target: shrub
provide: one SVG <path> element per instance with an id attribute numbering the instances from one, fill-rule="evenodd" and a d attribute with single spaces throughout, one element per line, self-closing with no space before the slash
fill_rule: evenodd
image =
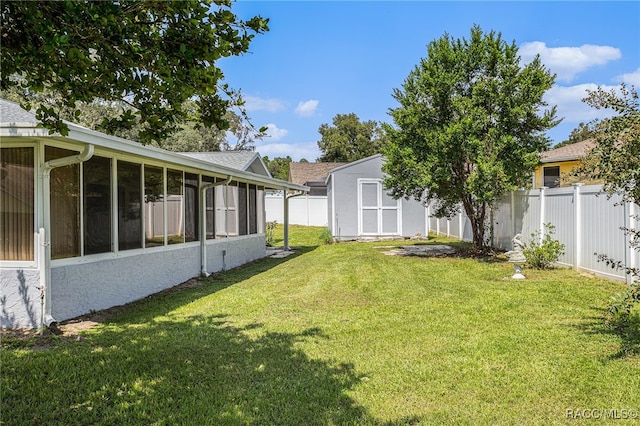
<path id="1" fill-rule="evenodd" d="M 324 227 L 321 231 L 318 237 L 320 241 L 324 244 L 332 244 L 334 241 L 331 231 L 328 227 Z"/>
<path id="2" fill-rule="evenodd" d="M 545 230 L 543 239 L 539 230 L 531 234 L 531 241 L 524 244 L 523 253 L 527 261 L 527 264 L 536 269 L 546 269 L 551 267 L 553 263 L 557 261 L 560 256 L 564 254 L 565 245 L 553 238 L 555 231 L 555 226 L 549 222 L 544 225 Z"/>
<path id="3" fill-rule="evenodd" d="M 274 242 L 274 231 L 277 226 L 277 221 L 266 222 L 266 236 L 265 234 L 266 241 L 266 245 L 268 246 L 272 246 Z"/>

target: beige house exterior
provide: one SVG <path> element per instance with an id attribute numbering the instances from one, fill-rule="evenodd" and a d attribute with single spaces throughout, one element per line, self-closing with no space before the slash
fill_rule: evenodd
<path id="1" fill-rule="evenodd" d="M 571 177 L 570 173 L 579 165 L 581 160 L 594 145 L 595 141 L 592 138 L 587 140 L 564 146 L 541 153 L 541 164 L 536 170 L 534 174 L 534 189 L 538 189 L 542 187 L 552 188 L 557 187 L 569 186 L 577 180 Z"/>

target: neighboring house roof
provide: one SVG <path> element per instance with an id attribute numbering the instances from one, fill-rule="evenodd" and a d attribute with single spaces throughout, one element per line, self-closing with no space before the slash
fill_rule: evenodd
<path id="1" fill-rule="evenodd" d="M 266 166 L 257 152 L 249 151 L 220 151 L 218 152 L 182 152 L 181 154 L 215 164 L 233 168 L 238 170 L 247 171 L 266 176 L 271 177 L 271 175 Z"/>
<path id="2" fill-rule="evenodd" d="M 333 162 L 307 163 L 299 162 L 291 162 L 289 165 L 289 181 L 301 185 L 305 185 L 309 182 L 313 182 L 320 181 L 324 182 L 330 171 L 335 168 L 348 164 L 349 163 Z"/>
<path id="3" fill-rule="evenodd" d="M 62 141 L 74 141 L 83 144 L 91 144 L 95 146 L 130 154 L 153 158 L 160 161 L 201 170 L 206 172 L 224 175 L 228 175 L 274 189 L 287 189 L 308 192 L 308 187 L 276 179 L 262 173 L 256 173 L 251 166 L 246 170 L 235 168 L 210 161 L 181 154 L 150 146 L 144 146 L 138 143 L 85 128 L 76 124 L 67 122 L 69 130 L 68 136 L 64 137 L 58 134 L 49 134 L 49 130 L 42 127 L 35 115 L 23 109 L 16 103 L 2 99 L 0 99 L 0 137 L 8 141 L 12 138 L 35 138 L 52 139 Z M 258 153 L 251 154 L 259 157 Z"/>
<path id="4" fill-rule="evenodd" d="M 576 160 L 585 156 L 595 145 L 595 141 L 591 138 L 586 140 L 547 151 L 541 153 L 541 162 L 544 163 L 558 162 Z"/>

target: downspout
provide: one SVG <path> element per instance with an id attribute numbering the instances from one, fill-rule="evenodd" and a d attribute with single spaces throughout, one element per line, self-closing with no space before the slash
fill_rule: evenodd
<path id="1" fill-rule="evenodd" d="M 202 220 L 201 221 L 202 225 L 200 231 L 201 262 L 201 275 L 206 277 L 210 275 L 207 271 L 206 260 L 206 191 L 217 186 L 227 185 L 232 181 L 232 176 L 229 175 L 226 180 L 212 183 L 204 185 L 200 187 L 201 213 Z M 215 202 L 214 204 L 214 216 L 215 214 Z"/>
<path id="2" fill-rule="evenodd" d="M 289 243 L 289 228 L 288 230 L 289 222 L 289 199 L 300 196 L 306 193 L 301 191 L 292 195 L 287 195 L 285 188 L 284 193 L 284 250 L 290 250 Z"/>
<path id="3" fill-rule="evenodd" d="M 51 226 L 50 183 L 50 176 L 53 169 L 70 165 L 84 162 L 90 159 L 94 153 L 94 145 L 88 144 L 80 154 L 56 159 L 45 162 L 42 169 L 43 177 L 43 200 L 44 254 L 44 282 L 41 278 L 41 292 L 45 295 L 42 298 L 43 307 L 42 308 L 43 315 L 41 315 L 41 335 L 45 325 L 49 327 L 59 322 L 52 317 L 51 310 L 51 293 L 50 289 L 51 285 Z"/>

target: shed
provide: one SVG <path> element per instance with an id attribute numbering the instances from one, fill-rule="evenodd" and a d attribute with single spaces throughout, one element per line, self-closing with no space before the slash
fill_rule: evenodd
<path id="1" fill-rule="evenodd" d="M 394 200 L 383 185 L 384 176 L 382 169 L 385 159 L 380 153 L 333 169 L 328 173 L 327 186 L 329 227 L 334 238 L 338 240 L 350 240 L 362 238 L 399 237 L 427 236 L 428 232 L 428 211 L 419 201 L 402 199 Z"/>

